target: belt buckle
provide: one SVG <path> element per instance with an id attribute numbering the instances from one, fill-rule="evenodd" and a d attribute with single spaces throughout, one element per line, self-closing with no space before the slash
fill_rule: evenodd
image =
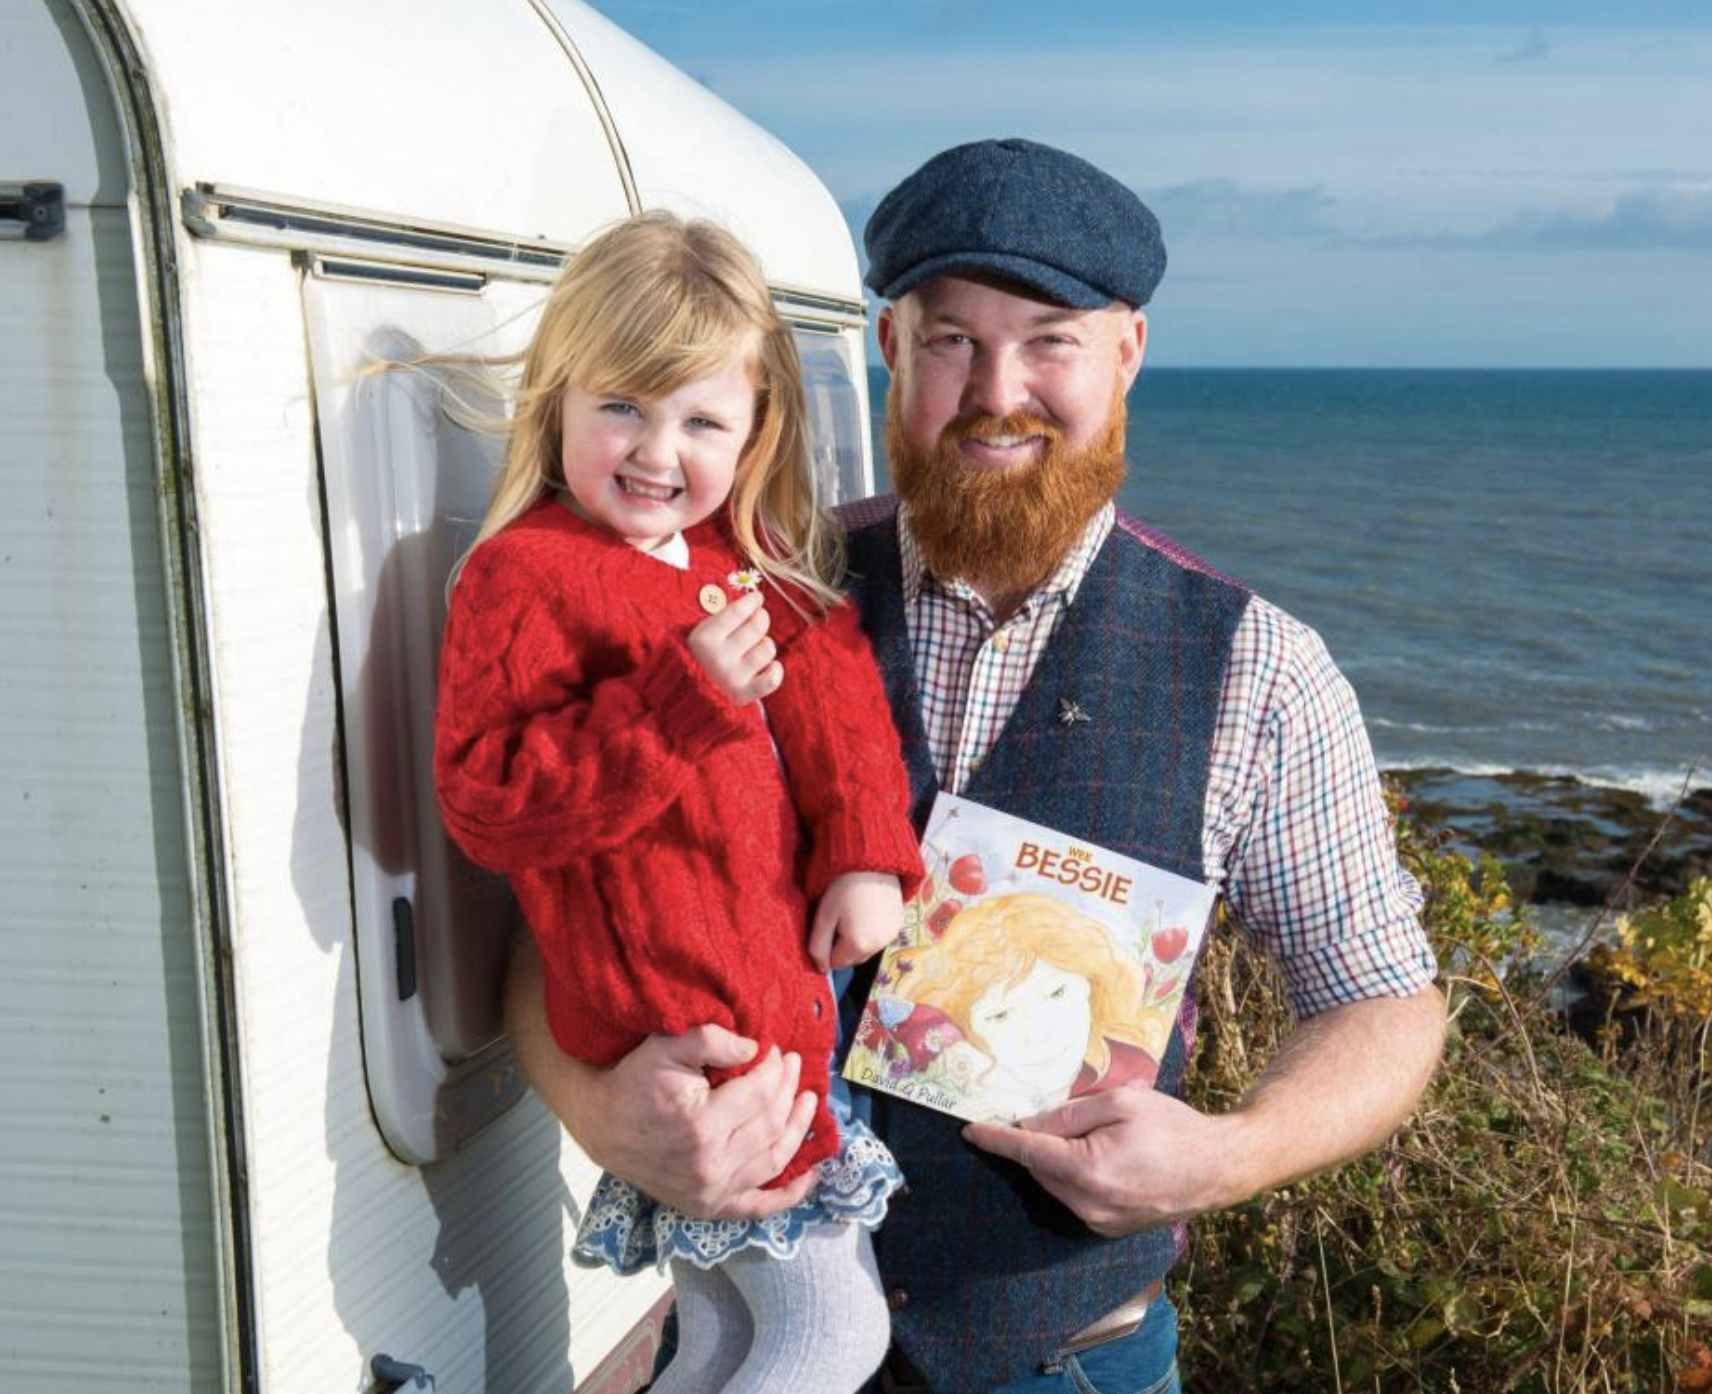
<path id="1" fill-rule="evenodd" d="M 1041 1368 L 1043 1374 L 1055 1374 L 1062 1370 L 1064 1361 L 1073 1356 L 1131 1335 L 1140 1327 L 1148 1311 L 1162 1291 L 1162 1281 L 1157 1279 L 1142 1292 L 1073 1334 Z"/>

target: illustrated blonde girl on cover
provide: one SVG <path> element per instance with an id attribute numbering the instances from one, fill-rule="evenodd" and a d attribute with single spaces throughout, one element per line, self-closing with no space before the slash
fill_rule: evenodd
<path id="1" fill-rule="evenodd" d="M 826 969 L 864 960 L 894 938 L 921 870 L 897 739 L 866 641 L 836 588 L 840 549 L 814 502 L 798 356 L 751 255 L 716 225 L 651 212 L 614 227 L 573 257 L 550 295 L 525 358 L 501 480 L 450 597 L 436 718 L 436 781 L 446 827 L 474 861 L 508 874 L 542 953 L 548 1022 L 561 1049 L 593 1065 L 610 1065 L 647 1038 L 713 1023 L 802 1059 L 802 1085 L 820 1100 L 807 1137 L 774 1186 L 815 1168 L 819 1183 L 803 1204 L 759 1222 L 691 1218 L 603 1175 L 580 1225 L 573 1257 L 625 1273 L 670 1265 L 679 1307 L 679 1350 L 655 1391 L 855 1390 L 884 1357 L 889 1326 L 869 1237 L 901 1179 L 889 1152 L 863 1125 L 828 1105 L 836 1013 Z"/>
<path id="2" fill-rule="evenodd" d="M 1105 926 L 1047 895 L 1019 893 L 993 897 L 957 912 L 936 941 L 899 954 L 896 994 L 917 1002 L 930 1000 L 992 1064 L 976 1079 L 984 1101 L 1005 1117 L 1026 1116 L 1076 1095 L 1132 1083 L 1151 1086 L 1170 1036 L 1172 1013 L 1147 1007 L 1142 972 L 1134 960 L 1117 951 Z"/>

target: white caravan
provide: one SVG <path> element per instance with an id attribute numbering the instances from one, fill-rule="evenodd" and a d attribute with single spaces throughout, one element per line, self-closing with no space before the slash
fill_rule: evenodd
<path id="1" fill-rule="evenodd" d="M 827 498 L 869 490 L 861 300 L 853 248 L 833 199 L 784 147 L 574 0 L 6 0 L 0 3 L 0 535 L 0 848 L 6 897 L 0 968 L 0 1388 L 11 1394 L 90 1394 L 107 1389 L 329 1394 L 434 1386 L 440 1394 L 633 1390 L 646 1378 L 667 1293 L 652 1277 L 621 1281 L 568 1266 L 567 1245 L 593 1170 L 521 1086 L 498 1029 L 498 968 L 511 913 L 502 891 L 447 852 L 428 779 L 431 702 L 446 571 L 478 520 L 497 457 L 495 441 L 448 418 L 432 373 L 362 374 L 375 356 L 515 350 L 564 253 L 627 211 L 658 206 L 721 220 L 755 249 L 803 349 Z"/>

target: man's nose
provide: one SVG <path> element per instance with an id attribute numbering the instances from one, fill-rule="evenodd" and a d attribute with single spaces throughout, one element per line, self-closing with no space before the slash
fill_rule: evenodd
<path id="1" fill-rule="evenodd" d="M 1027 406 L 1030 400 L 1030 391 L 1025 366 L 1017 353 L 1008 350 L 982 348 L 972 358 L 961 405 L 965 413 L 978 412 L 990 416 L 1001 417 Z"/>

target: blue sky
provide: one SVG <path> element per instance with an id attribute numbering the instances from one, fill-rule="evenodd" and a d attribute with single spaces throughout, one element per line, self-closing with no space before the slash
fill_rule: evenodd
<path id="1" fill-rule="evenodd" d="M 882 192 L 933 152 L 965 139 L 1018 134 L 1064 146 L 1100 164 L 1136 189 L 1161 217 L 1172 264 L 1151 308 L 1153 365 L 1712 367 L 1712 6 L 1665 0 L 1395 4 L 1296 0 L 1224 5 L 1084 0 L 593 0 L 597 8 L 785 141 L 822 176 L 857 231 Z"/>

